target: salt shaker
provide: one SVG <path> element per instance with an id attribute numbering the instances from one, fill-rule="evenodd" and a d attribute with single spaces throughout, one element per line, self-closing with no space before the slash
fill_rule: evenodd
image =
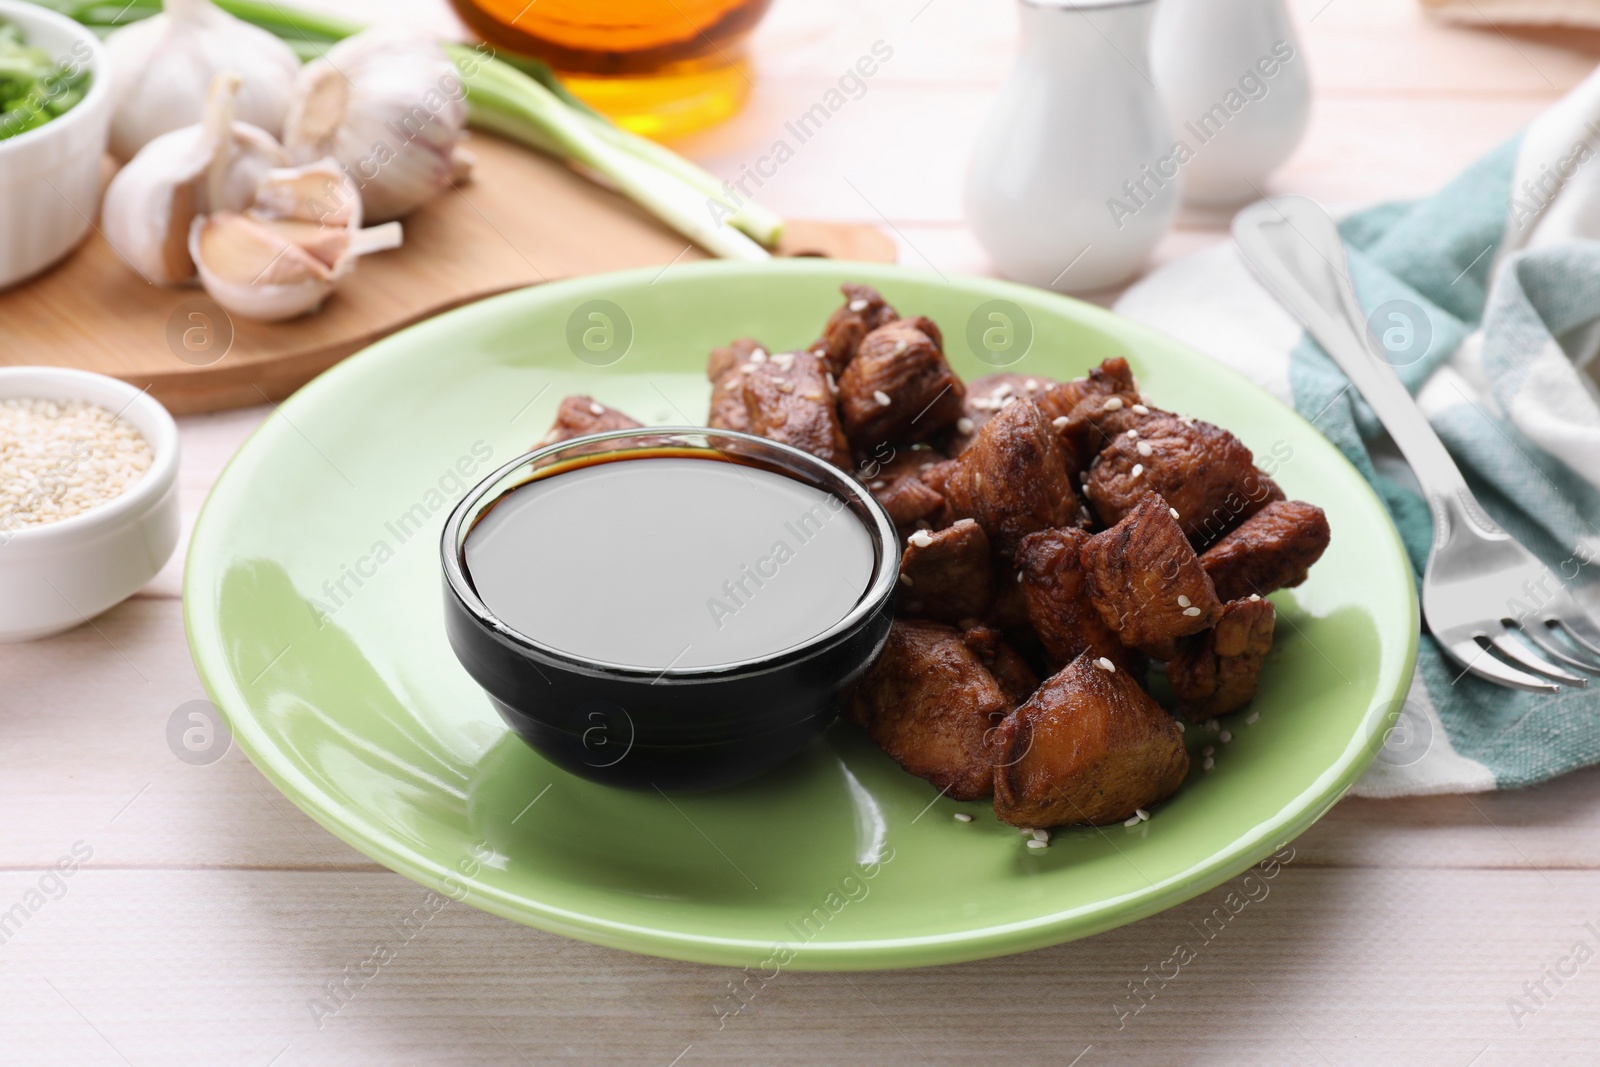
<path id="1" fill-rule="evenodd" d="M 1289 157 L 1304 133 L 1309 115 L 1310 87 L 1305 61 L 1283 0 L 1161 0 L 1151 39 L 1152 70 L 1175 133 L 1191 155 L 1183 165 L 1186 201 L 1203 208 L 1226 207 L 1261 196 L 1267 176 Z"/>
<path id="2" fill-rule="evenodd" d="M 978 136 L 966 179 L 965 202 L 968 224 L 1001 273 L 1015 280 L 1068 292 L 1089 292 L 1117 285 L 1136 273 L 1172 222 L 1179 204 L 1182 176 L 1166 111 L 1148 74 L 1148 42 L 1156 0 L 1019 0 L 1022 43 L 1016 64 L 997 97 Z"/>

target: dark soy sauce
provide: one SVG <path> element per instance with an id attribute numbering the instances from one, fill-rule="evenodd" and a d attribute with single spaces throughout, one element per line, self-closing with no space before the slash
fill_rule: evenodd
<path id="1" fill-rule="evenodd" d="M 841 498 L 792 478 L 752 465 L 679 454 L 614 457 L 547 474 L 506 492 L 482 516 L 464 541 L 465 571 L 489 611 L 519 633 L 570 655 L 615 665 L 652 669 L 704 667 L 770 657 L 825 632 L 854 609 L 870 582 L 876 558 L 868 530 Z"/>

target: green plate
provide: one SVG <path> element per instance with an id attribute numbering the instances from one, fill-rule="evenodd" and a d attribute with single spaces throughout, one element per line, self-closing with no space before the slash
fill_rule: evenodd
<path id="1" fill-rule="evenodd" d="M 247 442 L 216 484 L 193 535 L 184 592 L 190 645 L 201 676 L 244 751 L 275 786 L 328 830 L 396 872 L 500 916 L 603 945 L 707 963 L 829 969 L 902 967 L 989 957 L 1075 939 L 1147 916 L 1221 884 L 1303 831 L 1346 791 L 1375 755 L 1411 676 L 1419 624 L 1410 571 L 1386 513 L 1355 471 L 1308 423 L 1261 390 L 1175 341 L 1089 305 L 993 280 L 940 278 L 880 265 L 791 260 L 755 266 L 715 261 L 580 279 L 520 290 L 443 315 L 390 337 L 329 371 L 294 395 Z M 966 378 L 996 369 L 1072 378 L 1108 356 L 1125 355 L 1154 401 L 1236 431 L 1289 493 L 1325 508 L 1333 545 L 1302 587 L 1277 594 L 1279 633 L 1249 722 L 1233 717 L 1231 744 L 1191 726 L 1191 745 L 1214 744 L 1217 756 L 1140 826 L 1060 830 L 1047 850 L 1031 850 L 984 805 L 940 798 L 840 722 L 791 763 L 747 786 L 687 798 L 619 791 L 584 782 L 546 763 L 508 732 L 444 639 L 438 540 L 447 513 L 470 485 L 542 436 L 562 395 L 583 391 L 653 424 L 699 422 L 707 409 L 706 352 L 736 336 L 755 335 L 775 351 L 811 342 L 847 279 L 874 283 L 905 314 L 928 314 L 942 326 L 953 365 Z"/>

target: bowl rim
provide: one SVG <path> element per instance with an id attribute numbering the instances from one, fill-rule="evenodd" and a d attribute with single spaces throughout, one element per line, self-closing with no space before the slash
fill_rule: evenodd
<path id="1" fill-rule="evenodd" d="M 69 34 L 87 46 L 90 53 L 87 65 L 91 75 L 89 89 L 84 98 L 69 110 L 34 129 L 0 140 L 0 157 L 24 151 L 30 146 L 42 144 L 51 136 L 64 137 L 75 125 L 95 121 L 103 104 L 109 104 L 111 90 L 108 54 L 103 41 L 86 26 L 56 11 L 22 0 L 0 0 L 0 20 L 14 22 L 26 30 L 39 25 L 48 26 Z"/>
<path id="2" fill-rule="evenodd" d="M 176 480 L 179 455 L 178 426 L 167 409 L 144 390 L 109 376 L 73 368 L 42 366 L 0 367 L 0 400 L 39 396 L 75 398 L 107 407 L 93 392 L 108 393 L 122 397 L 125 401 L 117 416 L 125 419 L 130 411 L 137 411 L 153 432 L 129 419 L 152 449 L 152 463 L 142 476 L 122 493 L 79 514 L 48 523 L 20 527 L 8 531 L 0 524 L 0 550 L 50 546 L 55 542 L 90 541 L 135 520 L 160 503 Z M 38 392 L 13 392 L 9 386 L 16 381 L 41 383 Z"/>
<path id="3" fill-rule="evenodd" d="M 478 625 L 516 650 L 539 657 L 551 666 L 627 680 L 651 680 L 651 684 L 718 680 L 776 670 L 814 655 L 865 623 L 894 591 L 898 582 L 901 557 L 898 531 L 883 505 L 853 473 L 786 443 L 731 430 L 683 425 L 635 427 L 583 435 L 541 446 L 508 461 L 473 486 L 449 514 L 440 537 L 440 558 L 448 589 Z M 809 638 L 766 655 L 702 666 L 657 668 L 615 663 L 572 653 L 525 635 L 493 614 L 467 577 L 462 555 L 466 538 L 461 528 L 486 495 L 520 467 L 585 446 L 641 438 L 674 437 L 706 439 L 709 451 L 722 452 L 713 441 L 719 439 L 758 446 L 762 450 L 773 451 L 825 480 L 854 486 L 854 495 L 873 520 L 863 522 L 878 551 L 869 582 L 852 608 L 831 626 Z M 833 489 L 783 472 L 776 472 L 828 493 Z"/>

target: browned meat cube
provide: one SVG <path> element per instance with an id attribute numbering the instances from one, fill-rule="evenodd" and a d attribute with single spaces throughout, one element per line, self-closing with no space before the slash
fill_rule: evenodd
<path id="1" fill-rule="evenodd" d="M 1000 631 L 989 626 L 977 625 L 966 628 L 962 639 L 980 660 L 988 668 L 1013 708 L 1028 699 L 1039 684 L 1039 679 L 1025 658 L 1004 640 Z"/>
<path id="2" fill-rule="evenodd" d="M 963 414 L 957 421 L 949 445 L 950 452 L 956 456 L 975 440 L 979 429 L 1007 404 L 1023 397 L 1034 401 L 1048 421 L 1070 413 L 1079 398 L 1079 386 L 1038 377 L 1011 373 L 996 373 L 967 382 Z"/>
<path id="3" fill-rule="evenodd" d="M 850 442 L 863 449 L 884 442 L 908 442 L 926 440 L 955 422 L 962 414 L 964 387 L 946 362 L 940 346 L 938 330 L 930 320 L 920 317 L 883 325 L 863 338 L 855 357 L 838 377 L 840 415 Z"/>
<path id="4" fill-rule="evenodd" d="M 1220 598 L 1231 601 L 1253 594 L 1265 595 L 1275 590 L 1299 585 L 1330 542 L 1330 531 L 1324 511 L 1313 505 L 1298 501 L 1274 501 L 1200 555 L 1201 564 L 1211 578 Z"/>
<path id="5" fill-rule="evenodd" d="M 741 338 L 733 341 L 727 346 L 713 350 L 708 361 L 707 376 L 713 386 L 707 423 L 710 427 L 750 433 L 743 395 L 743 372 L 754 358 L 767 359 L 767 351 L 759 342 L 751 338 Z"/>
<path id="6" fill-rule="evenodd" d="M 1081 560 L 1087 579 L 1087 594 L 1107 625 L 1124 644 L 1141 649 L 1157 659 L 1171 659 L 1176 639 L 1210 628 L 1221 614 L 1222 606 L 1200 562 L 1164 499 L 1148 491 L 1117 525 L 1090 538 L 1081 551 Z"/>
<path id="7" fill-rule="evenodd" d="M 995 811 L 1000 820 L 1015 826 L 1036 828 L 1072 824 L 1104 825 L 1123 820 L 1171 795 L 1186 777 L 1189 761 L 1178 722 L 1161 709 L 1129 674 L 1087 652 L 1042 684 L 1030 699 L 1005 718 L 993 737 Z"/>
<path id="8" fill-rule="evenodd" d="M 994 579 L 989 539 L 979 525 L 971 520 L 964 520 L 938 531 L 918 531 L 910 535 L 902 560 L 896 607 L 907 615 L 954 623 L 983 616 L 992 599 Z"/>
<path id="9" fill-rule="evenodd" d="M 849 715 L 900 766 L 960 800 L 980 799 L 992 793 L 992 767 L 986 738 L 1011 705 L 995 678 L 953 628 L 928 621 L 897 619 L 893 623 L 884 651 L 862 679 L 850 700 Z"/>
<path id="10" fill-rule="evenodd" d="M 821 338 L 812 345 L 812 351 L 822 357 L 828 369 L 837 379 L 854 357 L 863 338 L 870 332 L 899 318 L 898 314 L 873 287 L 854 283 L 845 283 L 840 287 L 847 301 L 831 314 Z"/>
<path id="11" fill-rule="evenodd" d="M 642 424 L 623 413 L 600 403 L 586 395 L 568 395 L 560 403 L 555 421 L 546 435 L 537 442 L 535 447 L 541 447 L 589 434 L 615 430 L 639 428 Z"/>
<path id="12" fill-rule="evenodd" d="M 1064 410 L 1053 413 L 1052 424 L 1085 460 L 1094 456 L 1121 427 L 1111 428 L 1106 421 L 1125 418 L 1137 408 L 1146 413 L 1153 410 L 1141 400 L 1133 374 L 1125 359 L 1118 357 L 1103 361 L 1086 376 L 1066 383 L 1069 392 L 1060 398 L 1069 402 Z"/>
<path id="13" fill-rule="evenodd" d="M 852 466 L 849 445 L 843 433 L 821 360 L 809 351 L 774 354 L 765 359 L 744 364 L 742 391 L 749 432 L 794 446 L 847 470 Z"/>
<path id="14" fill-rule="evenodd" d="M 924 445 L 894 451 L 886 463 L 870 457 L 857 465 L 857 475 L 867 483 L 869 489 L 898 527 L 910 527 L 922 520 L 930 520 L 944 508 L 944 497 L 923 479 L 924 471 L 946 460 L 942 454 Z"/>
<path id="15" fill-rule="evenodd" d="M 1222 615 L 1212 629 L 1183 644 L 1176 657 L 1167 664 L 1167 678 L 1181 710 L 1194 723 L 1237 711 L 1248 705 L 1254 698 L 1263 661 L 1272 646 L 1276 613 L 1271 602 L 1254 595 L 1226 603 Z"/>
<path id="16" fill-rule="evenodd" d="M 1083 546 L 1090 540 L 1090 535 L 1078 528 L 1058 528 L 1027 535 L 1014 554 L 1021 573 L 1029 620 L 1044 647 L 1053 667 L 1057 670 L 1088 650 L 1094 658 L 1104 656 L 1136 677 L 1142 677 L 1146 665 L 1138 652 L 1123 645 L 1088 598 L 1085 576 L 1080 558 Z"/>
<path id="17" fill-rule="evenodd" d="M 1036 404 L 1026 399 L 1007 405 L 981 429 L 978 438 L 955 462 L 954 467 L 929 473 L 944 475 L 943 492 L 954 518 L 971 517 L 982 525 L 999 552 L 1010 555 L 1024 536 L 1040 530 L 1073 525 L 1086 518 L 1072 485 L 1063 450 Z"/>
<path id="18" fill-rule="evenodd" d="M 1091 465 L 1084 488 L 1098 518 L 1107 526 L 1120 522 L 1148 492 L 1159 493 L 1177 512 L 1185 536 L 1201 546 L 1249 517 L 1267 503 L 1275 486 L 1255 468 L 1251 451 L 1231 433 L 1202 421 L 1164 414 L 1144 419 L 1141 428 L 1124 431 L 1102 450 Z"/>

